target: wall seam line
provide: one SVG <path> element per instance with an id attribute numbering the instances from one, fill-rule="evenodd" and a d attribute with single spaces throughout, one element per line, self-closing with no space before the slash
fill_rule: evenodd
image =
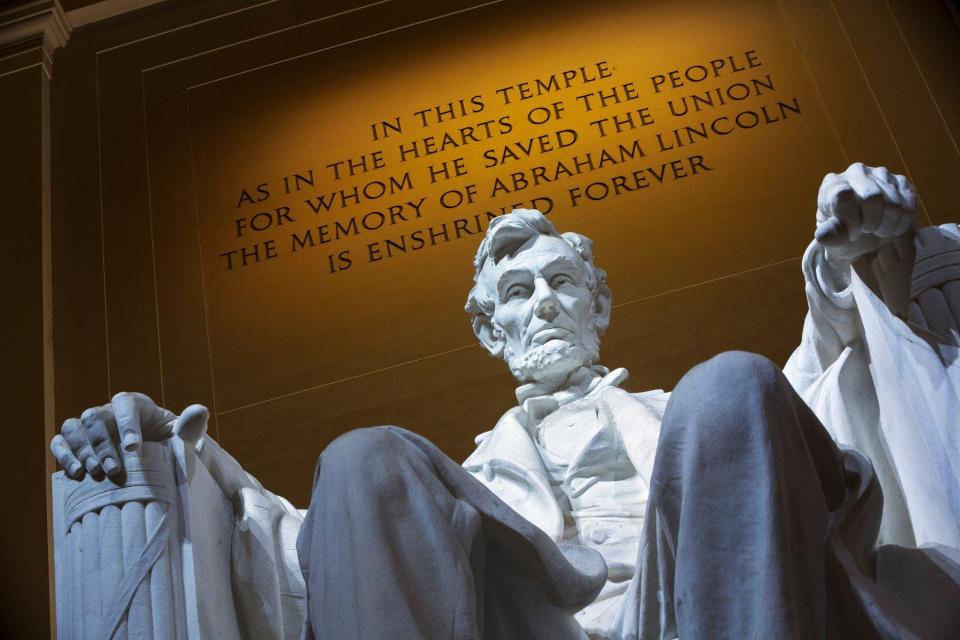
<path id="1" fill-rule="evenodd" d="M 960 147 L 949 126 L 946 119 L 918 61 L 908 40 L 905 35 L 895 14 L 890 5 L 888 0 L 884 0 L 884 3 L 910 56 L 910 58 L 940 118 L 948 137 L 956 152 L 960 157 Z"/>
<path id="2" fill-rule="evenodd" d="M 843 34 L 857 63 L 858 68 L 865 81 L 887 131 L 902 163 L 909 179 L 914 185 L 918 201 L 920 202 L 928 225 L 932 224 L 930 214 L 927 209 L 913 179 L 909 166 L 905 159 L 898 143 L 881 105 L 878 99 L 869 77 L 866 72 L 854 45 L 833 0 L 828 0 Z"/>

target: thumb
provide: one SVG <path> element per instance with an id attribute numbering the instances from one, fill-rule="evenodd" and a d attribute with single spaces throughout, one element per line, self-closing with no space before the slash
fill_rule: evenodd
<path id="1" fill-rule="evenodd" d="M 209 416 L 209 411 L 205 406 L 198 404 L 194 404 L 185 408 L 177 420 L 173 431 L 183 440 L 195 446 L 205 435 L 207 431 Z"/>
<path id="2" fill-rule="evenodd" d="M 815 232 L 815 240 L 825 247 L 835 247 L 846 243 L 849 239 L 848 231 L 844 223 L 835 217 L 831 217 L 818 226 Z"/>

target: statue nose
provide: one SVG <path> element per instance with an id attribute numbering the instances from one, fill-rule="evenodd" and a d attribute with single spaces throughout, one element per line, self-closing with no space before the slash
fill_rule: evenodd
<path id="1" fill-rule="evenodd" d="M 559 308 L 553 291 L 545 281 L 541 279 L 536 282 L 536 300 L 535 313 L 538 318 L 548 321 L 552 321 L 559 313 Z"/>
<path id="2" fill-rule="evenodd" d="M 559 314 L 559 309 L 553 301 L 544 301 L 542 304 L 538 305 L 536 312 L 538 317 L 547 321 L 551 321 Z"/>

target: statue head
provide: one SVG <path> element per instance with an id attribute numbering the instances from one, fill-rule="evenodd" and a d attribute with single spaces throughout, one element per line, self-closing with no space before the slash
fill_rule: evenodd
<path id="1" fill-rule="evenodd" d="M 469 294 L 465 309 L 471 314 L 474 333 L 490 353 L 505 360 L 514 376 L 521 383 L 537 383 L 559 389 L 573 372 L 599 359 L 599 337 L 609 324 L 611 293 L 605 282 L 605 272 L 594 264 L 591 239 L 576 233 L 559 233 L 551 222 L 538 210 L 517 209 L 509 214 L 493 219 L 474 259 L 475 283 Z"/>

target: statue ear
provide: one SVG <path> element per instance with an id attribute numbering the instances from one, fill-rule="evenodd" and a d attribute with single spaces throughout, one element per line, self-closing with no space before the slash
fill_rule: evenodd
<path id="1" fill-rule="evenodd" d="M 594 296 L 594 310 L 595 316 L 594 323 L 598 335 L 601 335 L 609 326 L 612 302 L 612 296 L 610 288 L 604 283 L 598 286 Z"/>
<path id="2" fill-rule="evenodd" d="M 493 356 L 498 358 L 502 357 L 505 345 L 502 333 L 496 329 L 490 317 L 483 314 L 475 314 L 472 321 L 474 333 L 484 348 Z"/>

